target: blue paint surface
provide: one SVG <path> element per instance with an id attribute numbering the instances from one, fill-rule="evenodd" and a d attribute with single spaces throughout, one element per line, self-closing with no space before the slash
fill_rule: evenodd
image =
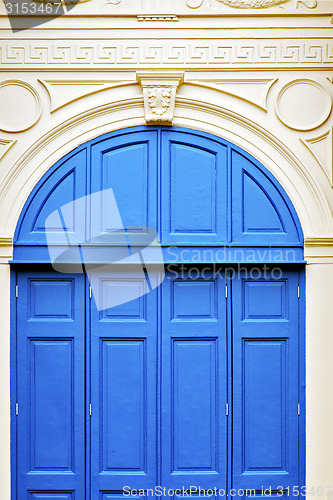
<path id="1" fill-rule="evenodd" d="M 302 477 L 302 465 L 299 461 L 300 418 L 298 414 L 298 394 L 301 390 L 298 372 L 304 361 L 299 355 L 298 302 L 299 272 L 285 270 L 279 279 L 256 279 L 242 276 L 233 278 L 227 299 L 225 295 L 226 275 L 217 276 L 206 268 L 204 278 L 193 279 L 187 271 L 176 277 L 170 272 L 159 289 L 117 307 L 100 311 L 84 292 L 85 275 L 66 275 L 54 272 L 18 271 L 17 276 L 19 287 L 17 323 L 17 396 L 20 410 L 17 419 L 18 498 L 25 498 L 27 490 L 42 499 L 45 491 L 60 496 L 71 490 L 76 497 L 99 500 L 101 494 L 114 494 L 125 486 L 146 490 L 160 484 L 168 488 L 226 488 L 228 483 L 236 489 L 286 488 L 291 484 L 298 484 Z M 99 275 L 101 293 L 109 293 L 109 285 L 138 285 L 143 276 L 117 272 L 114 276 Z M 36 306 L 39 288 L 48 291 Z M 91 494 L 84 493 L 87 478 L 91 485 Z M 88 313 L 85 327 L 84 308 Z M 226 476 L 230 466 L 231 478 Z M 93 411 L 89 417 L 89 403 Z"/>
<path id="2" fill-rule="evenodd" d="M 297 409 L 299 385 L 298 377 L 299 363 L 305 360 L 299 360 L 298 314 L 298 273 L 285 271 L 282 278 L 278 280 L 248 280 L 243 276 L 233 282 L 233 417 L 233 437 L 234 441 L 233 458 L 234 483 L 236 488 L 253 488 L 260 489 L 262 485 L 275 489 L 279 486 L 299 485 L 298 446 L 299 418 Z"/>
<path id="3" fill-rule="evenodd" d="M 18 273 L 17 281 L 20 292 L 17 320 L 17 398 L 19 404 L 19 415 L 17 419 L 17 441 L 18 447 L 17 460 L 18 474 L 17 499 L 27 498 L 27 491 L 31 492 L 31 499 L 48 499 L 47 494 L 41 492 L 50 490 L 51 499 L 62 500 L 72 499 L 72 493 L 59 493 L 66 491 L 75 491 L 77 497 L 84 498 L 85 493 L 84 482 L 85 467 L 83 458 L 85 451 L 85 432 L 84 419 L 85 409 L 84 390 L 85 350 L 84 321 L 84 277 L 80 275 L 64 275 L 53 272 L 35 271 Z M 51 495 L 52 489 L 58 491 Z"/>

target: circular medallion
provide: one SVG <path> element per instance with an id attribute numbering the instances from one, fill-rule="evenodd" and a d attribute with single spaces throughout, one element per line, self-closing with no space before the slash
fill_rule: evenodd
<path id="1" fill-rule="evenodd" d="M 277 97 L 276 104 L 276 112 L 281 122 L 291 129 L 303 131 L 312 130 L 318 127 L 324 123 L 330 115 L 332 107 L 332 99 L 328 91 L 322 85 L 315 81 L 306 79 L 298 79 L 289 83 L 282 88 Z"/>
<path id="2" fill-rule="evenodd" d="M 6 132 L 21 132 L 30 128 L 37 122 L 41 114 L 41 102 L 40 97 L 36 90 L 29 84 L 25 82 L 17 80 L 8 80 L 6 81 L 0 82 L 0 107 L 1 111 L 0 116 L 0 129 Z"/>

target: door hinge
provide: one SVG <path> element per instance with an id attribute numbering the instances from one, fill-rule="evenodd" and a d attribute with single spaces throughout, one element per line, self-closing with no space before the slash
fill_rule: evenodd
<path id="1" fill-rule="evenodd" d="M 89 414 L 91 418 L 92 415 L 92 406 L 90 403 L 89 408 Z"/>
<path id="2" fill-rule="evenodd" d="M 298 416 L 300 416 L 301 412 L 301 407 L 299 403 L 298 404 Z"/>
<path id="3" fill-rule="evenodd" d="M 298 298 L 300 298 L 300 288 L 298 284 Z"/>
<path id="4" fill-rule="evenodd" d="M 19 295 L 19 290 L 18 285 L 16 285 L 15 290 L 15 295 L 17 299 Z"/>
<path id="5" fill-rule="evenodd" d="M 227 402 L 226 406 L 226 410 L 225 408 L 226 414 L 226 416 L 229 416 L 229 405 Z"/>
<path id="6" fill-rule="evenodd" d="M 89 297 L 91 300 L 92 296 L 92 288 L 90 284 L 89 289 Z"/>
<path id="7" fill-rule="evenodd" d="M 15 411 L 16 416 L 20 415 L 19 414 L 19 404 L 17 403 L 16 402 Z"/>
<path id="8" fill-rule="evenodd" d="M 225 290 L 225 297 L 227 300 L 228 296 L 228 286 L 226 283 Z"/>

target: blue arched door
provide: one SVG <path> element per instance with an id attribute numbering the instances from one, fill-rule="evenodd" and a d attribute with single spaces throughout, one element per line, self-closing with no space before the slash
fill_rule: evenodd
<path id="1" fill-rule="evenodd" d="M 12 458 L 18 473 L 13 482 L 13 498 L 37 500 L 117 500 L 132 490 L 159 497 L 160 488 L 203 496 L 203 490 L 217 489 L 222 492 L 253 490 L 258 497 L 269 487 L 276 494 L 303 483 L 303 374 L 304 360 L 302 326 L 303 262 L 302 233 L 296 214 L 284 190 L 257 161 L 231 144 L 216 137 L 184 129 L 148 128 L 118 131 L 85 144 L 60 161 L 45 175 L 29 198 L 19 220 L 15 240 L 13 284 L 16 288 L 13 337 L 15 375 L 11 392 L 17 404 L 13 410 L 13 430 L 17 436 Z M 112 267 L 91 257 L 96 235 L 110 234 L 114 228 L 105 208 L 112 190 L 127 241 L 113 246 L 130 248 L 128 265 Z M 160 249 L 160 262 L 131 244 L 146 227 L 159 233 L 152 250 Z M 50 240 L 60 256 L 70 249 L 78 250 L 79 261 L 58 273 L 50 265 Z M 156 278 L 165 263 L 165 277 Z M 103 193 L 96 206 L 94 194 Z"/>

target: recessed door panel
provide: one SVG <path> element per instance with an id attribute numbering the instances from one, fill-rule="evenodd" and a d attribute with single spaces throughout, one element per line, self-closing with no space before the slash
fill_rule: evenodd
<path id="1" fill-rule="evenodd" d="M 102 387 L 102 429 L 101 440 L 103 460 L 103 471 L 133 472 L 138 471 L 145 472 L 146 464 L 147 432 L 147 422 L 145 416 L 147 411 L 146 390 L 147 367 L 146 350 L 146 341 L 142 339 L 134 340 L 130 338 L 119 339 L 101 340 L 102 362 L 100 373 L 100 387 Z"/>
<path id="2" fill-rule="evenodd" d="M 174 278 L 171 273 L 166 275 L 162 288 L 163 297 L 162 306 L 162 383 L 161 387 L 162 427 L 162 483 L 173 488 L 196 486 L 209 489 L 212 485 L 225 488 L 227 455 L 226 440 L 227 418 L 225 412 L 225 407 L 227 400 L 226 341 L 227 337 L 226 324 L 226 303 L 223 281 L 214 277 L 212 272 L 206 279 L 191 280 L 189 276 Z"/>
<path id="3" fill-rule="evenodd" d="M 100 295 L 98 297 L 102 305 L 106 303 L 103 299 L 103 293 L 117 293 L 118 287 L 129 292 L 121 295 L 123 303 L 107 309 L 97 310 L 102 306 L 95 303 L 95 298 L 91 299 L 91 378 L 89 382 L 91 394 L 92 413 L 91 422 L 91 444 L 92 498 L 99 499 L 102 491 L 121 491 L 125 485 L 143 489 L 156 487 L 156 415 L 157 353 L 157 291 L 142 295 L 145 289 L 145 278 L 143 273 L 114 271 L 106 274 L 101 271 L 94 274 L 94 283 L 99 282 Z M 135 289 L 137 298 L 132 297 Z"/>
<path id="4" fill-rule="evenodd" d="M 121 229 L 117 213 L 119 212 L 122 225 L 130 232 L 146 234 L 146 227 L 157 228 L 157 215 L 156 211 L 157 203 L 156 193 L 157 189 L 157 134 L 154 130 L 143 133 L 139 132 L 113 138 L 112 142 L 102 140 L 91 147 L 91 192 L 96 193 L 112 189 L 117 209 L 109 201 L 110 194 L 106 197 L 102 194 L 99 200 L 99 206 L 94 207 L 91 214 L 92 220 L 92 235 L 97 236 L 103 233 Z M 122 239 L 119 244 L 123 244 Z"/>
<path id="5" fill-rule="evenodd" d="M 163 244 L 174 244 L 179 245 L 196 244 L 224 242 L 228 241 L 227 230 L 227 148 L 217 142 L 210 141 L 205 138 L 181 132 L 171 131 L 162 131 L 163 140 L 162 147 L 161 191 L 163 211 L 161 212 L 162 232 L 161 236 Z"/>
<path id="6" fill-rule="evenodd" d="M 40 338 L 38 339 L 29 339 L 28 344 L 29 353 L 28 358 L 29 387 L 30 427 L 30 438 L 31 450 L 29 471 L 36 471 L 51 470 L 56 471 L 73 471 L 74 465 L 73 419 L 74 411 L 72 393 L 74 378 L 73 353 L 73 339 L 58 339 Z"/>
<path id="7" fill-rule="evenodd" d="M 85 365 L 84 276 L 74 275 L 40 271 L 40 272 L 18 272 L 17 327 L 17 349 L 18 445 L 18 498 L 66 500 L 76 497 L 84 499 L 85 489 L 85 431 L 84 426 L 85 404 L 85 391 L 84 387 Z"/>

